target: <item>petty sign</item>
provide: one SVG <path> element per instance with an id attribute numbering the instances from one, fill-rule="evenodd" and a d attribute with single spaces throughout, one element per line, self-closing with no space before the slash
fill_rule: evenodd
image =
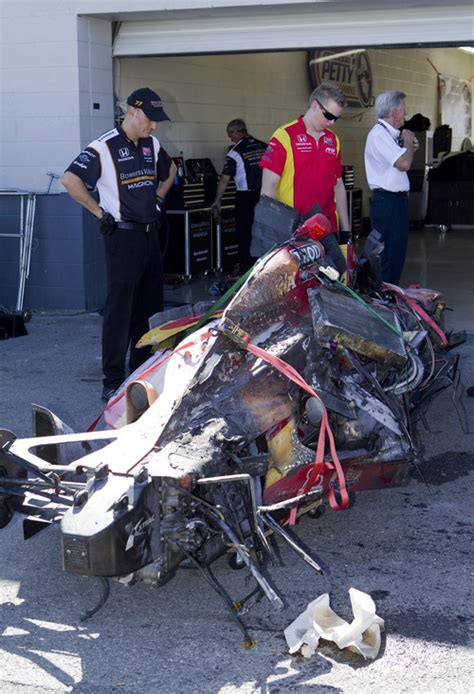
<path id="1" fill-rule="evenodd" d="M 353 49 L 337 52 L 330 49 L 309 51 L 309 70 L 313 89 L 323 83 L 337 83 L 343 92 L 348 102 L 348 107 L 357 108 L 366 108 L 373 105 L 373 83 L 371 66 L 367 52 L 363 49 Z"/>

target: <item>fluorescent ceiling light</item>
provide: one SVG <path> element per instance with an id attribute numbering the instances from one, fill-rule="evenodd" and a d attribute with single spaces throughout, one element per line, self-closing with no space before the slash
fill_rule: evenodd
<path id="1" fill-rule="evenodd" d="M 354 49 L 336 53 L 332 54 L 325 54 L 324 56 L 314 59 L 310 60 L 310 65 L 328 61 L 328 60 L 332 60 L 347 56 L 361 53 L 365 52 L 365 48 L 360 49 Z"/>

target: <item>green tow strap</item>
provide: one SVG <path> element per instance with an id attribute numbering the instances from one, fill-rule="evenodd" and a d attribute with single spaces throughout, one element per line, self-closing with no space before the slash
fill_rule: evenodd
<path id="1" fill-rule="evenodd" d="M 256 265 L 261 263 L 276 247 L 274 244 L 262 257 L 257 260 L 255 264 L 251 267 L 229 287 L 229 289 L 214 303 L 203 317 L 193 329 L 193 331 L 200 328 L 210 319 L 212 315 L 224 305 L 231 296 L 237 292 L 247 279 Z"/>
<path id="2" fill-rule="evenodd" d="M 223 306 L 232 295 L 236 293 L 247 279 L 255 266 L 252 266 L 240 277 L 229 288 L 210 308 L 193 329 L 196 330 L 202 327 L 210 319 L 213 314 Z M 399 337 L 403 339 L 403 334 L 399 331 L 390 323 L 386 320 L 353 290 L 339 280 L 334 280 L 336 284 L 340 286 L 359 302 L 372 314 L 389 328 L 393 332 Z M 259 259 L 259 263 L 274 250 L 273 246 L 266 254 Z"/>
<path id="3" fill-rule="evenodd" d="M 210 319 L 212 315 L 224 305 L 231 296 L 237 292 L 237 291 L 247 279 L 253 268 L 252 267 L 248 270 L 232 284 L 229 288 L 210 308 L 193 329 L 193 331 L 202 327 Z"/>

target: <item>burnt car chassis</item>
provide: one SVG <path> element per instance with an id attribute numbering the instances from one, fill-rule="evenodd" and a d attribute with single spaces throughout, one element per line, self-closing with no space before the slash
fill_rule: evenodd
<path id="1" fill-rule="evenodd" d="M 422 289 L 405 290 L 381 284 L 377 276 L 377 238 L 350 277 L 352 288 L 339 282 L 329 263 L 332 245 L 299 234 L 261 260 L 227 306 L 221 319 L 210 317 L 192 333 L 145 364 L 106 408 L 109 430 L 74 433 L 47 409 L 33 405 L 35 437 L 17 440 L 12 432 L 0 429 L 0 527 L 6 526 L 16 512 L 24 515 L 25 538 L 54 522 L 60 522 L 64 569 L 72 574 L 101 577 L 105 589 L 99 604 L 85 616 L 92 616 L 108 596 L 108 579 L 112 577 L 126 584 L 141 580 L 158 586 L 168 581 L 182 564 L 195 567 L 225 602 L 243 634 L 246 646 L 253 642 L 240 616 L 243 606 L 264 593 L 275 608 L 284 604 L 267 576 L 267 564 L 277 556 L 269 536 L 278 536 L 318 573 L 322 569 L 289 528 L 302 513 L 319 514 L 327 501 L 336 511 L 346 508 L 359 490 L 405 484 L 420 455 L 415 429 L 434 393 L 449 385 L 457 408 L 458 357 L 450 351 L 455 338 L 447 339 L 440 327 L 445 304 L 439 292 Z M 233 601 L 212 573 L 212 562 L 227 551 L 232 568 L 246 567 L 257 586 L 244 600 Z"/>

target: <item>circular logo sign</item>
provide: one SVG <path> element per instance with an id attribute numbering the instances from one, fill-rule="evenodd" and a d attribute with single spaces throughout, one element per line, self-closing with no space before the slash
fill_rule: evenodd
<path id="1" fill-rule="evenodd" d="M 309 51 L 309 67 L 310 77 L 313 89 L 323 83 L 331 82 L 338 84 L 347 99 L 349 108 L 367 108 L 373 104 L 373 83 L 371 66 L 367 52 L 363 49 L 350 49 L 337 52 L 333 50 L 324 49 Z"/>

